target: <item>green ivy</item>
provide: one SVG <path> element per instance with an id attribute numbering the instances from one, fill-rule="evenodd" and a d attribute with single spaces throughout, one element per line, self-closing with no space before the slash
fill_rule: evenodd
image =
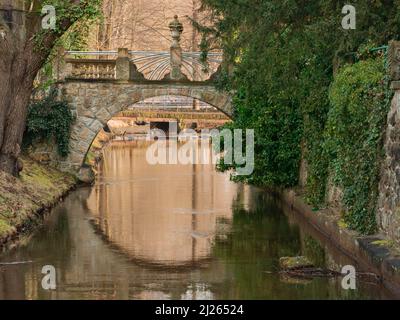
<path id="1" fill-rule="evenodd" d="M 24 147 L 28 147 L 39 141 L 49 141 L 54 138 L 57 144 L 57 149 L 60 156 L 65 157 L 69 154 L 70 131 L 74 118 L 67 102 L 63 101 L 58 101 L 56 98 L 56 91 L 52 90 L 49 95 L 42 100 L 32 102 L 28 109 L 27 125 L 25 130 L 23 143 Z"/>
<path id="2" fill-rule="evenodd" d="M 376 231 L 375 207 L 377 202 L 379 175 L 384 127 L 389 105 L 385 80 L 385 69 L 383 59 L 370 59 L 345 67 L 337 74 L 331 87 L 329 95 L 331 106 L 326 127 L 324 149 L 329 160 L 329 170 L 333 175 L 333 182 L 343 190 L 343 200 L 346 210 L 344 217 L 345 222 L 352 228 L 365 234 L 369 234 Z"/>

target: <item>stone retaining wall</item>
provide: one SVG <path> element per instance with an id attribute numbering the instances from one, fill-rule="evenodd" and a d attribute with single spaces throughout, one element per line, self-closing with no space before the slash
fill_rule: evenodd
<path id="1" fill-rule="evenodd" d="M 400 90 L 396 90 L 392 101 L 391 108 L 388 115 L 388 121 L 386 131 L 384 150 L 385 154 L 381 172 L 381 178 L 379 186 L 379 196 L 377 212 L 377 218 L 380 229 L 390 238 L 400 243 Z"/>

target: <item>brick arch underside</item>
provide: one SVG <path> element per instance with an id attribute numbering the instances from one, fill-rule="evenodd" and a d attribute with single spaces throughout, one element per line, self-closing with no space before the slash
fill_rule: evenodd
<path id="1" fill-rule="evenodd" d="M 87 153 L 94 139 L 98 133 L 107 123 L 111 118 L 129 106 L 149 98 L 164 96 L 182 96 L 194 98 L 209 104 L 229 116 L 232 116 L 232 110 L 231 99 L 229 95 L 216 91 L 214 87 L 210 86 L 188 85 L 161 85 L 147 84 L 143 85 L 128 83 L 99 83 L 95 84 L 90 82 L 68 82 L 61 85 L 61 96 L 68 101 L 76 115 L 76 121 L 71 129 L 70 153 L 68 157 L 61 162 L 60 166 L 62 170 L 71 172 L 77 174 L 82 166 Z"/>

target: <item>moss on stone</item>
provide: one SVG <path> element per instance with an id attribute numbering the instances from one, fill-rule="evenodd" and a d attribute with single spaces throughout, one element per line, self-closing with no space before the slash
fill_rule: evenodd
<path id="1" fill-rule="evenodd" d="M 13 231 L 13 227 L 9 224 L 8 223 L 5 219 L 1 218 L 0 219 L 0 235 L 3 234 L 7 234 L 12 231 Z"/>
<path id="2" fill-rule="evenodd" d="M 339 228 L 343 229 L 347 229 L 348 227 L 348 225 L 343 218 L 339 220 L 338 223 Z"/>
<path id="3" fill-rule="evenodd" d="M 388 240 L 377 240 L 372 242 L 373 245 L 377 245 L 378 246 L 391 248 L 395 245 L 394 241 Z"/>
<path id="4" fill-rule="evenodd" d="M 281 269 L 286 270 L 309 267 L 313 266 L 313 264 L 307 257 L 303 256 L 300 256 L 296 257 L 280 257 L 279 262 Z"/>

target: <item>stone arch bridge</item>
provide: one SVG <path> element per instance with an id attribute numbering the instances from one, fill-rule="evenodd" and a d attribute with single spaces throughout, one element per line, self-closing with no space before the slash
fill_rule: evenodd
<path id="1" fill-rule="evenodd" d="M 57 85 L 60 99 L 64 99 L 69 102 L 76 117 L 72 130 L 69 157 L 60 161 L 60 169 L 78 174 L 81 169 L 88 151 L 95 137 L 111 118 L 129 106 L 149 98 L 164 96 L 181 96 L 193 98 L 209 104 L 229 116 L 233 115 L 230 94 L 217 91 L 212 84 L 213 74 L 206 80 L 198 79 L 200 60 L 200 53 L 183 53 L 179 43 L 182 30 L 180 23 L 176 17 L 170 25 L 173 41 L 170 52 L 130 52 L 126 49 L 120 49 L 115 52 L 67 52 L 66 58 L 57 63 Z M 213 54 L 210 59 L 212 64 L 222 62 L 217 59 L 220 54 Z M 115 55 L 118 57 L 111 59 L 100 59 L 101 55 L 111 56 Z M 80 57 L 97 55 L 96 59 L 84 59 Z"/>

